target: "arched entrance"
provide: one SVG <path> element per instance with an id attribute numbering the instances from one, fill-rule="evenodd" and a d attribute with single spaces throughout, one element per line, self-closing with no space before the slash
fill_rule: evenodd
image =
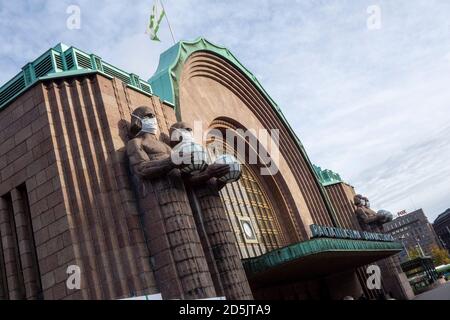
<path id="1" fill-rule="evenodd" d="M 221 118 L 212 122 L 207 140 L 207 146 L 212 160 L 219 155 L 226 153 L 234 155 L 242 165 L 242 175 L 238 181 L 226 185 L 220 192 L 226 213 L 236 239 L 240 254 L 242 259 L 254 257 L 287 245 L 296 241 L 296 237 L 288 237 L 295 228 L 289 214 L 289 209 L 285 204 L 282 198 L 281 192 L 271 176 L 264 176 L 258 175 L 261 164 L 249 163 L 249 151 L 251 147 L 248 142 L 237 133 L 238 126 L 243 129 L 236 121 Z M 236 147 L 241 144 L 245 145 L 244 152 Z M 235 145 L 230 144 L 230 140 L 235 141 Z M 234 139 L 225 139 L 230 137 L 230 134 Z"/>

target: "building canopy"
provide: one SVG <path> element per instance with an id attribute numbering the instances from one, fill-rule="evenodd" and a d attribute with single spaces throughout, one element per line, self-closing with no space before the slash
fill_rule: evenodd
<path id="1" fill-rule="evenodd" d="M 267 253 L 261 256 L 244 260 L 244 267 L 250 279 L 258 285 L 265 285 L 282 281 L 288 282 L 293 281 L 305 280 L 337 273 L 342 271 L 356 268 L 396 254 L 402 250 L 402 243 L 394 242 L 367 241 L 344 239 L 336 239 L 320 238 L 298 243 L 276 250 Z"/>

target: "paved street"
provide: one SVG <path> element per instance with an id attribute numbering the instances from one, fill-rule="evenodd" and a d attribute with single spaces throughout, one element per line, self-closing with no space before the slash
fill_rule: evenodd
<path id="1" fill-rule="evenodd" d="M 450 282 L 447 282 L 447 283 L 440 286 L 430 291 L 428 291 L 419 295 L 414 298 L 414 300 L 450 300 Z"/>

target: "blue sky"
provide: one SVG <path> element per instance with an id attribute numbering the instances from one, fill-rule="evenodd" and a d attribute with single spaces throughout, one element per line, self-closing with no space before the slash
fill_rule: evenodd
<path id="1" fill-rule="evenodd" d="M 262 0 L 228 1 L 206 0 L 165 0 L 166 9 L 177 39 L 190 40 L 202 35 L 214 43 L 228 47 L 256 76 L 281 107 L 305 146 L 313 162 L 337 172 L 359 192 L 368 196 L 374 208 L 397 212 L 403 209 L 410 211 L 422 207 L 431 220 L 450 206 L 450 49 L 450 2 L 445 0 L 378 1 L 323 0 L 273 1 Z M 152 1 L 98 0 L 56 0 L 12 1 L 0 0 L 0 85 L 10 79 L 27 63 L 58 42 L 76 46 L 85 51 L 95 53 L 116 66 L 149 79 L 157 67 L 159 54 L 172 44 L 167 25 L 161 27 L 161 43 L 151 42 L 144 33 Z M 78 5 L 81 10 L 81 30 L 69 30 L 66 26 L 68 5 Z M 367 7 L 377 5 L 381 10 L 381 29 L 371 30 L 367 28 Z"/>

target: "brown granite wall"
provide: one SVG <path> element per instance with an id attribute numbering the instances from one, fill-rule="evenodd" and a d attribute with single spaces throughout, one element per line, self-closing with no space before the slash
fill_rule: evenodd
<path id="1" fill-rule="evenodd" d="M 217 188 L 215 184 L 211 183 L 202 186 L 195 187 L 192 195 L 193 201 L 198 205 L 198 210 L 194 210 L 195 215 L 199 221 L 196 225 L 202 225 L 198 229 L 203 231 L 204 234 L 203 245 L 205 253 L 211 251 L 211 256 L 208 262 L 210 271 L 216 279 L 216 292 L 232 300 L 251 300 L 253 297 L 240 257 L 236 241 Z"/>
<path id="2" fill-rule="evenodd" d="M 48 115 L 48 110 L 41 86 L 34 86 L 0 112 L 0 233 L 3 258 L 3 283 L 4 299 L 34 299 L 42 297 L 52 297 L 54 293 L 65 291 L 61 296 L 66 296 L 64 281 L 66 277 L 63 266 L 74 258 L 68 231 L 68 220 L 64 210 L 64 201 L 61 194 L 61 184 L 58 175 L 58 167 Z M 42 277 L 37 277 L 38 271 Z"/>
<path id="3" fill-rule="evenodd" d="M 353 204 L 353 199 L 356 194 L 353 186 L 343 183 L 330 185 L 325 187 L 331 201 L 336 211 L 339 227 L 348 229 L 361 230 L 360 226 L 355 214 L 355 207 Z M 367 266 L 363 266 L 356 269 L 355 273 L 366 298 L 371 299 L 376 299 L 381 292 L 380 290 L 368 290 L 366 283 L 368 276 L 366 272 Z"/>
<path id="4" fill-rule="evenodd" d="M 359 224 L 356 218 L 355 211 L 355 207 L 353 204 L 353 199 L 355 192 L 353 187 L 345 183 L 339 183 L 331 185 L 325 187 L 331 201 L 337 213 L 337 219 L 340 227 L 350 229 L 360 230 Z"/>
<path id="5" fill-rule="evenodd" d="M 28 90 L 0 113 L 0 233 L 2 247 L 0 261 L 4 267 L 0 275 L 1 292 L 4 298 L 15 299 L 42 297 L 46 299 L 112 299 L 159 292 L 151 270 L 149 253 L 141 226 L 134 195 L 129 181 L 125 150 L 127 126 L 131 110 L 140 105 L 148 105 L 154 108 L 163 132 L 168 132 L 168 127 L 175 119 L 172 107 L 162 104 L 157 97 L 151 97 L 126 86 L 120 81 L 93 75 L 88 77 L 55 80 L 38 84 Z M 81 290 L 70 290 L 66 288 L 67 267 L 73 264 L 81 267 Z M 26 190 L 26 203 L 21 197 L 21 191 Z M 30 238 L 29 227 L 33 230 Z"/>

